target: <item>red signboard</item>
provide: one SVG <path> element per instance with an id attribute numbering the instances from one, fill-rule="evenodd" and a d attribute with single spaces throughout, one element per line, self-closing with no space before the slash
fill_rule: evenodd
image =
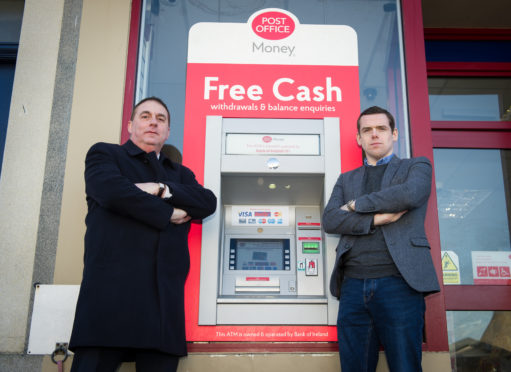
<path id="1" fill-rule="evenodd" d="M 266 9 L 253 14 L 247 23 L 198 23 L 190 29 L 186 89 L 186 100 L 183 153 L 185 164 L 193 169 L 199 181 L 203 182 L 206 119 L 208 115 L 236 118 L 281 118 L 320 119 L 326 117 L 338 117 L 340 121 L 342 170 L 350 170 L 360 165 L 361 154 L 356 142 L 356 120 L 360 111 L 358 72 L 358 58 L 356 34 L 350 27 L 331 25 L 301 25 L 293 14 L 280 9 Z M 193 225 L 190 234 L 191 269 L 186 286 L 186 317 L 187 341 L 335 341 L 337 336 L 335 326 L 198 326 L 201 243 L 201 225 Z"/>

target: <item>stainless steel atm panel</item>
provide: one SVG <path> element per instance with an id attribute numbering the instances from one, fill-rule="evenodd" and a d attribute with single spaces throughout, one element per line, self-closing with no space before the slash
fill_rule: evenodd
<path id="1" fill-rule="evenodd" d="M 206 131 L 205 186 L 213 190 L 218 197 L 219 206 L 216 213 L 203 222 L 201 262 L 199 325 L 232 324 L 312 324 L 323 325 L 336 323 L 337 302 L 328 292 L 328 275 L 335 259 L 335 246 L 337 239 L 322 232 L 320 218 L 323 208 L 340 171 L 339 122 L 335 117 L 320 120 L 270 119 L 229 119 L 218 117 L 208 117 Z M 258 144 L 257 139 L 265 137 L 275 141 L 275 148 Z"/>
<path id="2" fill-rule="evenodd" d="M 294 234 L 294 208 L 287 206 L 264 207 L 250 206 L 239 206 L 227 205 L 225 209 L 225 236 L 221 252 L 222 258 L 220 280 L 219 297 L 230 296 L 238 297 L 243 296 L 251 297 L 272 295 L 277 296 L 287 296 L 296 295 L 296 252 Z M 291 218 L 286 218 L 286 224 L 281 217 L 284 209 Z"/>
<path id="3" fill-rule="evenodd" d="M 324 298 L 324 258 L 323 241 L 320 226 L 320 206 L 275 206 L 271 207 L 239 206 L 225 206 L 225 235 L 222 251 L 219 297 L 236 296 L 245 300 L 244 296 L 272 296 L 276 298 L 293 298 L 299 301 L 301 296 L 314 296 Z M 269 224 L 263 227 L 254 225 L 261 219 L 269 220 Z M 242 222 L 235 225 L 232 219 L 236 219 Z M 268 218 L 257 216 L 257 213 Z M 278 218 L 287 215 L 284 219 Z"/>

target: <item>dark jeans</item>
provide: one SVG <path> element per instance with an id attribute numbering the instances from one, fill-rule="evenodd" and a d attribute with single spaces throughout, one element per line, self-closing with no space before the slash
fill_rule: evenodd
<path id="1" fill-rule="evenodd" d="M 115 372 L 124 361 L 136 361 L 136 372 L 176 372 L 180 357 L 153 350 L 133 349 L 121 348 L 83 347 L 75 350 L 71 372 Z"/>
<path id="2" fill-rule="evenodd" d="M 376 279 L 357 279 L 345 277 L 342 285 L 337 325 L 338 331 L 340 360 L 342 372 L 368 372 L 376 370 L 378 360 L 379 344 L 383 345 L 389 368 L 391 372 L 414 372 L 421 371 L 422 345 L 425 306 L 423 294 L 410 288 L 402 278 L 397 276 L 390 276 Z"/>

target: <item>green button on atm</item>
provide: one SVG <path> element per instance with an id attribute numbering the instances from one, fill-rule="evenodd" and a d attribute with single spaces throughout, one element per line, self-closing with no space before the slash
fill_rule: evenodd
<path id="1" fill-rule="evenodd" d="M 314 242 L 309 241 L 307 242 L 302 242 L 302 253 L 307 254 L 319 254 L 320 252 L 320 243 L 317 241 L 312 241 Z"/>

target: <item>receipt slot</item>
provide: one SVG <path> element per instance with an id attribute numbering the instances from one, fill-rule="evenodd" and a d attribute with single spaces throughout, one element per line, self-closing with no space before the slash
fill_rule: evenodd
<path id="1" fill-rule="evenodd" d="M 338 118 L 310 119 L 268 119 L 226 118 L 208 115 L 206 125 L 204 185 L 216 193 L 219 205 L 215 214 L 203 221 L 201 258 L 199 306 L 199 325 L 335 325 L 338 302 L 328 292 L 329 275 L 334 264 L 337 239 L 324 233 L 321 228 L 321 214 L 340 171 L 340 139 Z"/>

